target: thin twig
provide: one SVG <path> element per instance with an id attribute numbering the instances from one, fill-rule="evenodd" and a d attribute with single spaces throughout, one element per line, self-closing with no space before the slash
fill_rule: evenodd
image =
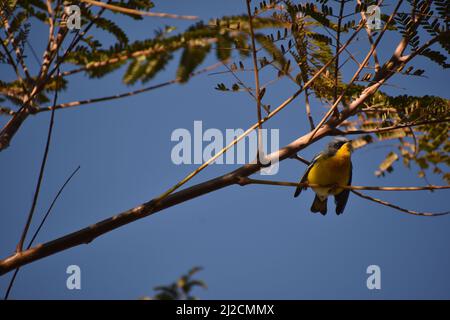
<path id="1" fill-rule="evenodd" d="M 301 162 L 306 165 L 310 165 L 310 161 L 307 160 L 301 157 L 296 154 L 292 155 L 294 156 L 291 156 L 292 159 L 295 159 Z"/>
<path id="2" fill-rule="evenodd" d="M 311 131 L 313 131 L 315 128 L 315 126 L 313 118 L 311 112 L 311 110 L 309 98 L 309 93 L 307 88 L 305 91 L 305 107 L 306 113 L 310 126 Z"/>
<path id="3" fill-rule="evenodd" d="M 334 102 L 336 102 L 338 96 L 339 72 L 339 56 L 337 53 L 339 52 L 340 44 L 341 29 L 341 25 L 343 18 L 342 19 L 345 4 L 345 0 L 341 0 L 340 3 L 340 9 L 337 27 L 336 48 L 336 54 L 334 76 Z M 334 109 L 334 114 L 337 118 L 339 112 L 337 109 Z"/>
<path id="4" fill-rule="evenodd" d="M 250 5 L 251 0 L 243 0 L 246 1 L 247 11 L 249 21 L 249 25 L 252 49 L 252 57 L 254 69 L 255 92 L 256 98 L 257 118 L 258 122 L 257 133 L 257 161 L 260 162 L 264 158 L 263 154 L 262 135 L 262 125 L 261 118 L 262 120 L 261 103 L 261 96 L 259 78 L 259 74 L 257 56 L 255 38 L 253 27 L 253 23 L 251 10 Z"/>
<path id="5" fill-rule="evenodd" d="M 77 172 L 80 168 L 80 166 L 78 166 L 71 174 L 66 180 L 57 193 L 48 209 L 35 232 L 32 237 L 27 247 L 27 250 L 30 249 L 47 219 L 53 208 L 56 202 L 66 186 Z M 8 300 L 11 291 L 20 268 L 17 268 L 14 273 L 13 276 L 10 281 L 6 292 L 4 298 L 4 300 Z"/>
<path id="6" fill-rule="evenodd" d="M 18 68 L 15 62 L 6 45 L 4 40 L 0 37 L 0 42 L 3 49 L 4 50 L 10 66 L 12 67 L 16 74 L 18 82 L 21 84 L 23 90 L 26 95 L 25 98 L 28 94 L 28 89 L 27 89 L 21 76 Z"/>
<path id="7" fill-rule="evenodd" d="M 352 190 L 360 190 L 383 191 L 413 191 L 436 190 L 441 190 L 450 189 L 450 185 L 440 186 L 435 185 L 427 186 L 415 186 L 411 187 L 391 186 L 387 187 L 377 186 L 366 186 L 344 185 L 325 185 L 305 183 L 278 181 L 255 179 L 245 177 L 241 177 L 239 183 L 241 185 L 256 184 L 263 185 L 286 186 L 293 187 L 297 187 L 299 186 L 307 188 L 307 187 L 314 188 L 322 187 L 323 188 L 330 188 Z"/>
<path id="8" fill-rule="evenodd" d="M 351 192 L 362 198 L 372 201 L 376 203 L 384 205 L 397 210 L 400 211 L 413 215 L 422 216 L 441 216 L 450 214 L 450 211 L 444 212 L 435 213 L 427 212 L 419 212 L 403 208 L 397 205 L 392 204 L 386 201 L 371 197 L 361 193 L 354 190 L 351 191 Z"/>
<path id="9" fill-rule="evenodd" d="M 54 109 L 62 109 L 88 104 L 95 103 L 123 98 L 146 92 L 180 82 L 180 78 L 176 78 L 169 81 L 146 87 L 136 90 L 115 95 L 108 96 L 77 101 L 59 104 L 55 106 L 49 106 L 40 108 L 34 111 L 34 113 L 38 113 L 46 111 L 50 111 Z M 223 64 L 220 62 L 190 74 L 190 78 L 191 77 L 202 74 L 209 71 L 215 69 Z"/>
<path id="10" fill-rule="evenodd" d="M 345 49 L 345 52 L 348 54 L 349 58 L 350 59 L 354 61 L 358 67 L 362 65 L 357 61 L 357 60 L 352 52 L 351 52 L 347 49 Z M 337 40 L 337 37 L 326 27 L 322 25 L 319 26 L 328 33 L 327 34 L 335 40 Z M 345 18 L 345 17 L 346 16 L 342 17 Z M 332 43 L 331 45 L 333 46 Z"/>
<path id="11" fill-rule="evenodd" d="M 4 115 L 13 116 L 15 113 L 15 111 L 7 107 L 0 107 L 0 115 Z"/>
<path id="12" fill-rule="evenodd" d="M 385 201 L 365 195 L 355 190 L 389 191 L 412 191 L 437 190 L 450 189 L 450 185 L 446 186 L 433 186 L 411 187 L 389 187 L 367 186 L 344 186 L 336 185 L 326 186 L 314 184 L 302 183 L 275 181 L 253 179 L 246 177 L 241 177 L 239 180 L 239 185 L 243 186 L 251 184 L 268 185 L 295 187 L 301 186 L 302 187 L 327 187 L 347 189 L 353 193 L 365 199 L 384 205 L 409 214 L 421 216 L 441 216 L 450 214 L 450 211 L 437 213 L 423 212 L 419 212 L 403 208 Z"/>
<path id="13" fill-rule="evenodd" d="M 228 71 L 222 72 L 217 72 L 213 74 L 229 73 L 233 76 L 244 89 L 244 91 L 248 93 L 255 101 L 258 101 L 256 96 L 253 94 L 252 89 L 247 86 L 237 75 L 233 69 L 228 66 L 226 62 L 223 62 L 223 64 Z M 268 115 L 270 112 L 270 111 L 267 106 L 263 105 L 262 106 Z"/>
<path id="14" fill-rule="evenodd" d="M 380 68 L 380 64 L 378 58 L 377 52 L 378 51 L 374 50 L 373 55 L 375 67 L 375 71 L 378 72 Z M 366 28 L 365 27 L 367 34 L 369 43 L 372 47 L 373 43 L 373 39 L 371 30 L 367 25 Z M 360 12 L 362 19 L 367 20 L 365 12 L 362 9 Z M 361 4 L 361 0 L 357 0 L 357 2 L 360 6 Z"/>
<path id="15" fill-rule="evenodd" d="M 25 226 L 18 244 L 16 250 L 17 253 L 20 253 L 22 251 L 24 242 L 32 220 L 37 202 L 39 195 L 42 181 L 44 174 L 46 164 L 50 146 L 53 129 L 54 123 L 55 109 L 52 109 L 51 116 L 48 130 L 46 143 L 43 157 L 40 168 L 39 175 L 36 187 L 34 194 L 32 203 Z M 53 106 L 55 106 L 57 101 L 58 93 L 58 85 L 56 87 L 54 95 Z"/>
<path id="16" fill-rule="evenodd" d="M 296 20 L 297 19 L 293 19 L 291 29 L 292 35 L 297 53 L 304 55 L 303 60 L 297 61 L 298 58 L 289 50 L 288 50 L 297 62 L 299 69 L 300 67 L 302 81 L 305 82 L 308 80 L 308 69 L 307 46 L 303 44 L 305 42 L 303 33 L 304 27 L 304 23 L 298 24 Z M 309 91 L 307 87 L 304 92 L 305 92 L 305 109 L 306 115 L 308 119 L 311 131 L 315 129 L 314 121 L 311 112 L 309 97 Z M 294 80 L 288 71 L 289 78 L 297 85 L 300 85 L 295 78 Z M 301 42 L 299 42 L 299 37 L 301 37 Z M 300 26 L 302 32 L 300 32 Z"/>
<path id="17" fill-rule="evenodd" d="M 398 129 L 407 128 L 411 127 L 424 125 L 433 124 L 445 123 L 450 122 L 450 118 L 445 118 L 447 119 L 427 120 L 429 121 L 415 122 L 408 123 L 393 125 L 393 126 L 377 128 L 372 129 L 350 130 L 342 131 L 338 130 L 335 134 L 342 135 L 346 135 L 374 133 L 378 133 L 396 130 Z"/>
<path id="18" fill-rule="evenodd" d="M 133 15 L 144 16 L 164 18 L 178 19 L 189 20 L 197 20 L 198 18 L 197 16 L 185 15 L 179 15 L 167 13 L 162 13 L 142 11 L 137 10 L 118 6 L 104 3 L 99 1 L 89 0 L 79 0 L 82 2 L 88 3 L 92 5 L 108 9 L 109 10 Z"/>

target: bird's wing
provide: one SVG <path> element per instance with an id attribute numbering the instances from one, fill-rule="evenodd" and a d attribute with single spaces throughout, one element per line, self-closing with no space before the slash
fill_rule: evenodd
<path id="1" fill-rule="evenodd" d="M 344 189 L 342 192 L 336 195 L 335 196 L 336 214 L 338 215 L 342 214 L 344 210 L 349 197 L 350 189 Z M 349 179 L 347 185 L 351 185 L 352 179 L 352 164 L 350 164 L 350 170 Z"/>
<path id="2" fill-rule="evenodd" d="M 295 191 L 294 196 L 294 197 L 298 197 L 298 196 L 304 188 L 305 189 L 307 188 L 300 185 L 300 184 L 306 182 L 309 172 L 316 162 L 322 155 L 322 153 L 318 153 L 320 154 L 316 155 L 307 168 L 299 182 L 299 186 L 298 185 Z"/>

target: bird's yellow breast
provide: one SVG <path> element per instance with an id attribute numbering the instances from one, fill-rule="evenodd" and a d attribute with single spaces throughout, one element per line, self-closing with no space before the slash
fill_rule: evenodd
<path id="1" fill-rule="evenodd" d="M 318 158 L 308 174 L 308 182 L 312 184 L 327 185 L 347 185 L 349 180 L 351 165 L 350 155 L 351 155 L 349 146 L 343 145 L 336 153 L 336 154 L 330 157 L 323 156 Z M 331 194 L 334 195 L 338 194 L 344 190 L 340 188 L 333 189 L 329 188 L 318 188 L 316 187 L 312 189 L 322 198 Z"/>

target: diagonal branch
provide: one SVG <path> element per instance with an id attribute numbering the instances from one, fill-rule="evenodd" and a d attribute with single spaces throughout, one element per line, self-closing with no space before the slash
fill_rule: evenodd
<path id="1" fill-rule="evenodd" d="M 427 212 L 419 212 L 403 208 L 397 205 L 392 204 L 386 201 L 371 197 L 361 193 L 354 190 L 352 190 L 352 194 L 353 193 L 360 197 L 389 207 L 409 214 L 420 216 L 441 216 L 445 215 L 450 214 L 450 211 L 444 212 L 435 213 Z"/>
<path id="2" fill-rule="evenodd" d="M 378 72 L 380 68 L 380 64 L 378 58 L 378 56 L 376 51 L 375 49 L 373 53 L 373 57 L 375 64 L 375 71 Z M 367 26 L 365 27 L 368 38 L 369 43 L 372 47 L 373 43 L 373 39 L 371 29 Z M 361 10 L 360 14 L 361 14 L 362 19 L 367 20 L 365 12 Z M 360 6 L 361 4 L 361 0 L 357 0 L 357 2 Z"/>
<path id="3" fill-rule="evenodd" d="M 102 97 L 70 102 L 59 104 L 55 106 L 51 106 L 43 107 L 32 112 L 37 113 L 54 110 L 67 108 L 74 107 L 82 105 L 95 103 L 123 98 L 128 97 L 160 88 L 173 84 L 180 83 L 180 78 L 176 78 L 171 80 L 161 83 L 136 90 L 114 95 Z M 196 76 L 204 73 L 214 69 L 223 64 L 220 62 L 190 74 L 190 77 Z"/>
<path id="4" fill-rule="evenodd" d="M 80 1 L 96 6 L 108 9 L 109 10 L 129 14 L 133 15 L 144 16 L 164 18 L 178 19 L 191 20 L 197 20 L 198 18 L 197 16 L 183 15 L 179 15 L 167 13 L 162 13 L 142 11 L 137 10 L 123 7 L 104 3 L 100 1 L 88 0 L 80 0 Z"/>

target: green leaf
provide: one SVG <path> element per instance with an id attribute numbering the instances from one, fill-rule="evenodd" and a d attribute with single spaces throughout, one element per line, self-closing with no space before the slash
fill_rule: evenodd
<path id="1" fill-rule="evenodd" d="M 255 34 L 255 38 L 257 41 L 264 49 L 266 51 L 271 55 L 274 61 L 279 67 L 279 68 L 283 70 L 287 62 L 287 61 L 281 50 L 271 41 L 263 34 Z"/>
<path id="2" fill-rule="evenodd" d="M 229 59 L 231 57 L 231 53 L 233 48 L 233 42 L 231 38 L 226 34 L 218 37 L 218 40 L 216 46 L 216 53 L 217 59 L 221 61 L 225 61 Z"/>
<path id="3" fill-rule="evenodd" d="M 177 76 L 180 82 L 186 82 L 189 78 L 190 74 L 203 62 L 206 56 L 210 49 L 210 45 L 198 46 L 192 45 L 194 46 L 187 46 L 183 51 L 177 72 Z"/>

